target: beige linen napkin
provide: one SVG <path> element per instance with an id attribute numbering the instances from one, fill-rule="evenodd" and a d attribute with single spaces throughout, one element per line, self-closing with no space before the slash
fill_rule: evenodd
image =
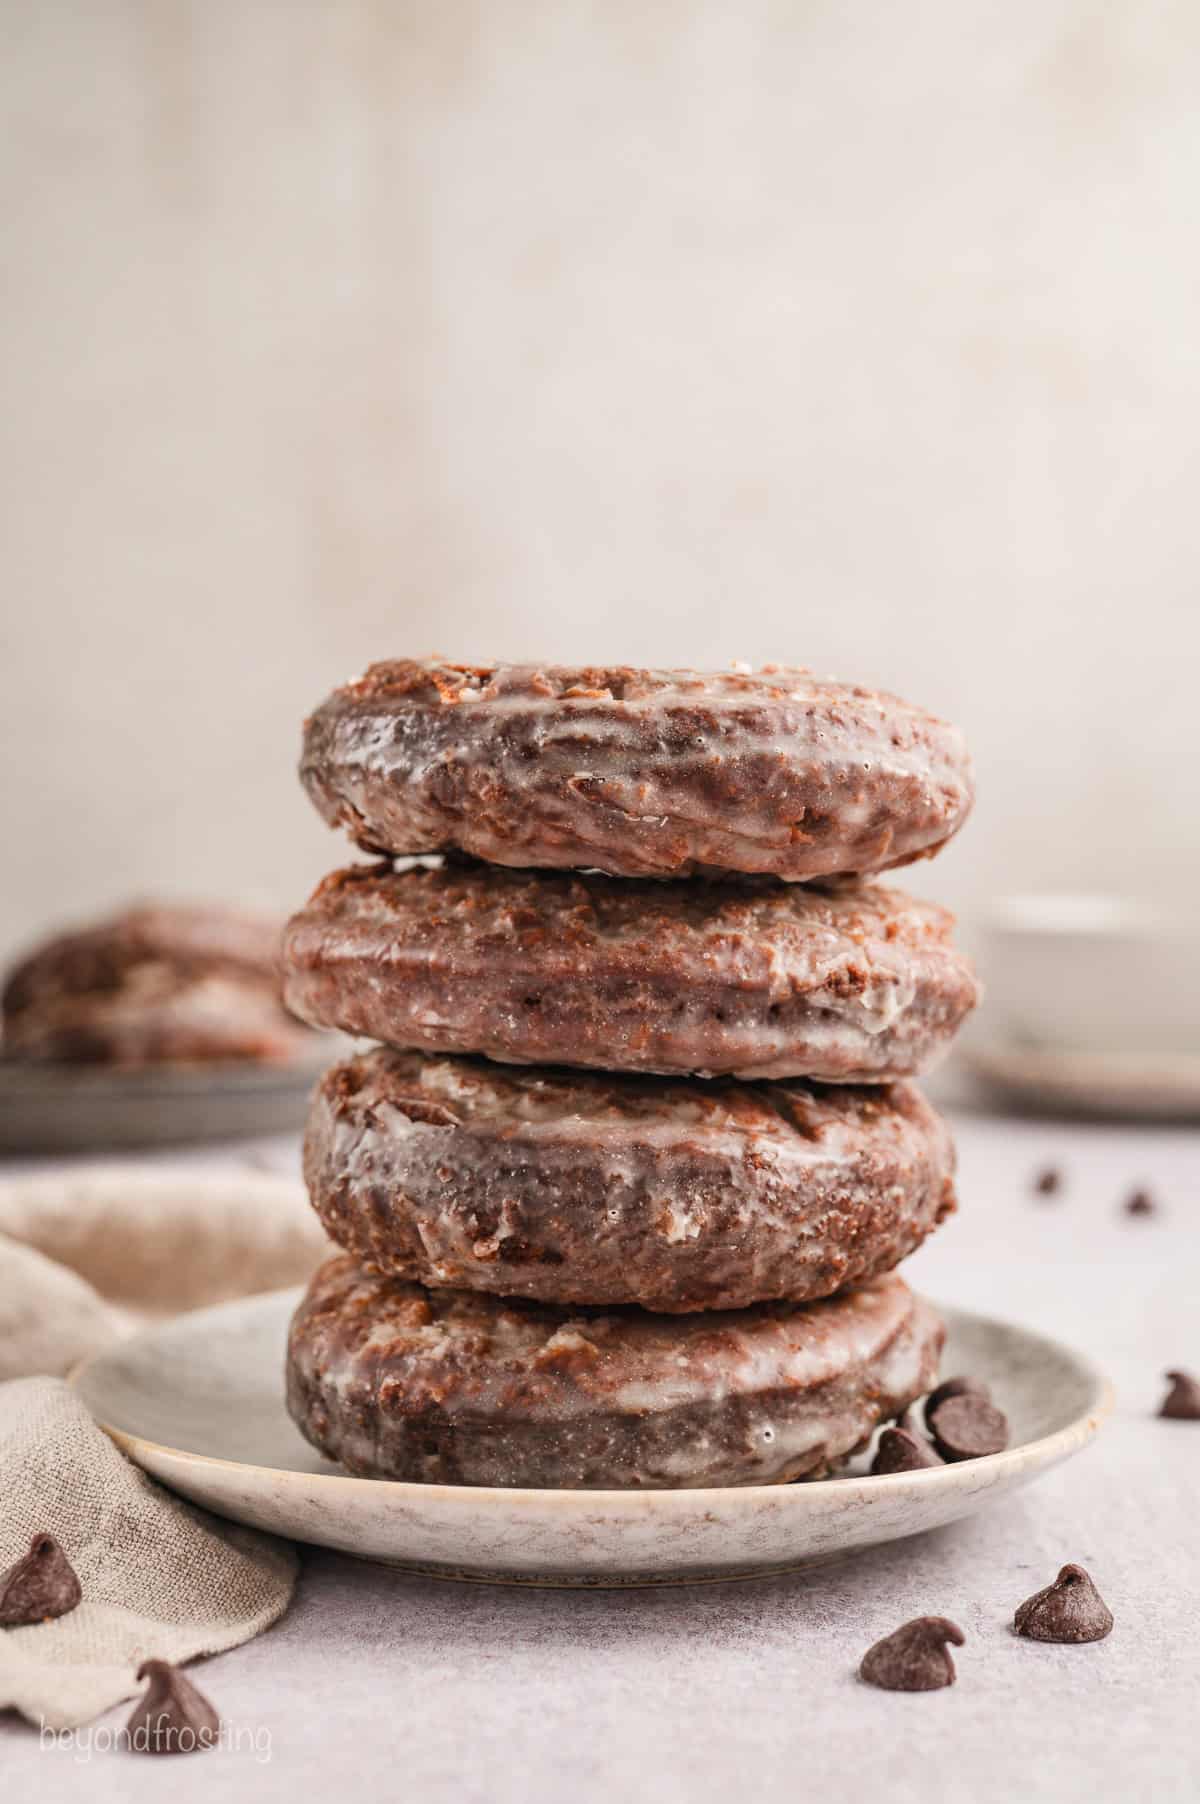
<path id="1" fill-rule="evenodd" d="M 0 1180 L 0 1380 L 42 1372 L 65 1375 L 79 1359 L 150 1320 L 207 1304 L 304 1282 L 330 1248 L 299 1181 L 254 1173 L 209 1175 L 193 1171 L 131 1166 L 89 1166 Z"/>
<path id="2" fill-rule="evenodd" d="M 0 1631 L 0 1708 L 15 1708 L 37 1726 L 73 1728 L 141 1689 L 135 1676 L 141 1661 L 155 1656 L 176 1663 L 237 1645 L 274 1623 L 290 1602 L 297 1569 L 296 1554 L 284 1543 L 209 1516 L 169 1494 L 124 1458 L 96 1425 L 74 1393 L 59 1379 L 35 1378 L 0 1384 L 0 1571 L 26 1552 L 33 1534 L 47 1530 L 59 1540 L 81 1580 L 83 1599 L 74 1611 L 54 1621 Z"/>
<path id="3" fill-rule="evenodd" d="M 192 1171 L 103 1166 L 0 1181 L 0 1381 L 0 1446 L 0 1572 L 25 1553 L 34 1533 L 47 1530 L 60 1541 L 80 1578 L 84 1599 L 72 1613 L 51 1622 L 0 1631 L 0 1708 L 15 1708 L 36 1724 L 72 1728 L 139 1690 L 136 1669 L 146 1657 L 182 1661 L 238 1645 L 274 1622 L 286 1608 L 294 1588 L 297 1558 L 284 1542 L 222 1521 L 176 1498 L 138 1470 L 109 1442 L 58 1374 L 146 1322 L 181 1310 L 304 1281 L 329 1248 L 300 1183 L 253 1173 L 211 1176 Z"/>

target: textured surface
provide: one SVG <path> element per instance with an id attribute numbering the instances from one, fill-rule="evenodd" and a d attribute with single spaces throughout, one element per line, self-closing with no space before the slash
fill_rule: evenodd
<path id="1" fill-rule="evenodd" d="M 894 1274 L 808 1307 L 769 1303 L 743 1311 L 670 1318 L 633 1310 L 604 1313 L 506 1301 L 470 1292 L 432 1291 L 410 1283 L 369 1276 L 348 1256 L 338 1256 L 316 1274 L 292 1322 L 287 1361 L 288 1409 L 308 1440 L 356 1474 L 446 1484 L 595 1489 L 760 1485 L 825 1474 L 936 1380 L 943 1335 L 939 1317 Z"/>
<path id="2" fill-rule="evenodd" d="M 878 884 L 807 888 L 766 881 L 638 883 L 595 875 L 524 874 L 472 864 L 430 868 L 359 866 L 331 874 L 288 925 L 284 938 L 285 993 L 290 1006 L 316 1025 L 335 1025 L 391 1044 L 428 1051 L 481 1053 L 494 1059 L 667 1072 L 730 1072 L 747 1077 L 809 1076 L 834 1082 L 914 1075 L 935 1061 L 979 996 L 971 966 L 951 942 L 953 919 L 943 908 Z"/>
<path id="3" fill-rule="evenodd" d="M 9 971 L 0 1000 L 4 1055 L 22 1060 L 139 1065 L 162 1062 L 225 1059 L 284 1060 L 311 1050 L 311 1037 L 283 1008 L 280 995 L 279 923 L 221 908 L 164 904 L 134 908 L 96 925 L 62 934 L 34 949 Z"/>
<path id="4" fill-rule="evenodd" d="M 712 674 L 619 667 L 469 665 L 403 660 L 374 664 L 361 679 L 334 692 L 306 722 L 300 775 L 319 812 L 368 851 L 413 855 L 454 849 L 507 866 L 599 869 L 622 876 L 685 877 L 704 870 L 772 874 L 789 880 L 877 871 L 931 854 L 960 827 L 971 807 L 974 780 L 959 730 L 892 696 L 775 665 Z"/>
<path id="5" fill-rule="evenodd" d="M 294 1607 L 269 1636 L 190 1671 L 244 1738 L 239 1747 L 172 1767 L 171 1796 L 183 1804 L 253 1792 L 267 1804 L 291 1804 L 299 1785 L 318 1797 L 371 1788 L 383 1765 L 403 1757 L 406 1788 L 431 1804 L 605 1804 L 619 1794 L 677 1804 L 721 1804 L 732 1795 L 786 1796 L 802 1770 L 811 1789 L 843 1793 L 853 1748 L 852 1786 L 903 1804 L 954 1804 L 968 1789 L 974 1804 L 1058 1804 L 1081 1797 L 1117 1804 L 1134 1796 L 1191 1804 L 1197 1791 L 1195 1594 L 1200 1585 L 1193 1516 L 1200 1485 L 1200 1428 L 1157 1421 L 1162 1370 L 1195 1346 L 1195 1271 L 1200 1252 L 1200 1136 L 1187 1132 L 1089 1129 L 956 1118 L 967 1207 L 910 1264 L 919 1289 L 1052 1331 L 1081 1346 L 1117 1378 L 1118 1411 L 1086 1454 L 970 1520 L 794 1577 L 615 1594 L 452 1586 L 309 1550 Z M 965 1628 L 957 1685 L 930 1698 L 895 1697 L 862 1687 L 855 1674 L 866 1647 L 908 1619 L 943 1612 Z M 1051 1647 L 1016 1640 L 1012 1611 L 1071 1558 L 1086 1566 L 1117 1617 L 1113 1635 L 1093 1647 Z M 76 1804 L 86 1746 L 40 1751 L 36 1731 L 0 1717 L 5 1783 L 48 1804 Z M 156 1804 L 163 1794 L 161 1768 L 93 1751 L 85 1778 L 93 1804 Z M 1133 1182 L 1147 1183 L 1163 1201 L 1162 1219 L 1131 1224 L 1118 1205 Z M 1049 1163 L 1065 1171 L 1062 1197 L 1045 1203 L 1029 1194 L 1033 1172 Z"/>
<path id="6" fill-rule="evenodd" d="M 734 1308 L 777 1296 L 806 1301 L 896 1266 L 954 1207 L 952 1143 L 944 1125 L 913 1085 L 816 1088 L 797 1082 L 755 1086 L 717 1080 L 636 1078 L 517 1067 L 381 1050 L 331 1067 L 314 1094 L 305 1141 L 305 1177 L 318 1214 L 337 1243 L 383 1270 L 437 1285 L 584 1304 L 637 1303 L 653 1311 Z"/>

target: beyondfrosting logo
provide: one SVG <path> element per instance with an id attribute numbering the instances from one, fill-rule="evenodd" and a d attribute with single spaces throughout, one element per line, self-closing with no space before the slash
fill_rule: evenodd
<path id="1" fill-rule="evenodd" d="M 222 1721 L 215 1730 L 161 1722 L 143 1722 L 134 1726 L 96 1724 L 64 1729 L 53 1729 L 41 1718 L 39 1726 L 39 1750 L 70 1753 L 75 1764 L 88 1765 L 94 1756 L 128 1752 L 152 1754 L 187 1753 L 216 1749 L 251 1759 L 262 1767 L 273 1759 L 273 1738 L 268 1726 Z"/>

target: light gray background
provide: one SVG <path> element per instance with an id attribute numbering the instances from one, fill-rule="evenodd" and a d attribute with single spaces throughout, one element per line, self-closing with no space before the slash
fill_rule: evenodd
<path id="1" fill-rule="evenodd" d="M 49 922 L 141 891 L 241 893 L 288 907 L 343 853 L 310 816 L 292 775 L 301 714 L 372 657 L 439 649 L 451 655 L 718 662 L 776 658 L 894 686 L 963 722 L 979 755 L 982 800 L 974 829 L 915 885 L 967 907 L 1016 883 L 1166 892 L 1200 877 L 1195 809 L 1200 271 L 1200 10 L 1182 0 L 803 0 L 650 0 L 637 6 L 562 0 L 3 0 L 0 480 L 7 569 L 0 630 L 0 955 Z"/>

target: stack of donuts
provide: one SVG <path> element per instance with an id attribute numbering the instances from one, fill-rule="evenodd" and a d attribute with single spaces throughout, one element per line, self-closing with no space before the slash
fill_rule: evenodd
<path id="1" fill-rule="evenodd" d="M 288 1409 L 311 1443 L 356 1474 L 452 1484 L 593 1488 L 743 1485 L 825 1476 L 936 1382 L 943 1328 L 893 1270 L 954 1207 L 952 1140 L 911 1079 L 938 1058 L 978 996 L 945 910 L 869 880 L 873 873 L 932 855 L 963 823 L 972 802 L 971 766 L 957 730 L 894 697 L 775 666 L 709 675 L 673 670 L 454 665 L 437 660 L 382 663 L 331 696 L 306 723 L 301 779 L 322 816 L 378 861 L 334 872 L 289 925 L 284 944 L 286 1002 L 303 1019 L 378 1043 L 329 1069 L 312 1100 L 304 1174 L 315 1210 L 341 1251 L 317 1273 L 292 1322 L 287 1361 Z"/>

